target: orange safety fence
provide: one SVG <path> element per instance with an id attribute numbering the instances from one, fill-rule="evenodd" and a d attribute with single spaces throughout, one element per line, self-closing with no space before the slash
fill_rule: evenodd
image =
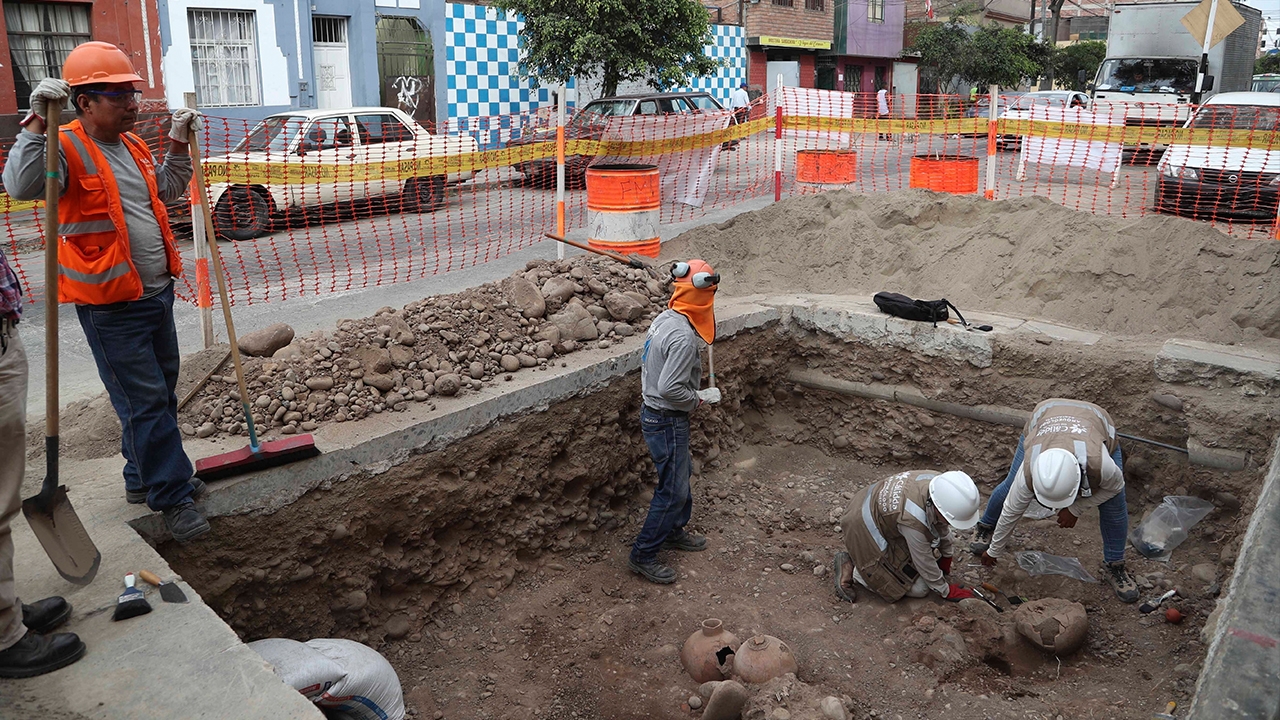
<path id="1" fill-rule="evenodd" d="M 996 96 L 997 120 L 990 119 L 991 98 L 899 94 L 880 101 L 874 94 L 783 88 L 737 113 L 638 105 L 634 115 L 575 114 L 565 129 L 565 226 L 619 247 L 648 247 L 656 225 L 689 220 L 757 198 L 782 197 L 840 188 L 868 194 L 916 187 L 1004 199 L 1037 195 L 1088 213 L 1126 217 L 1176 212 L 1234 235 L 1264 241 L 1275 237 L 1280 175 L 1280 108 L 1209 104 L 1201 108 L 1135 103 L 1096 106 L 1086 97 L 1066 93 Z M 541 241 L 542 233 L 557 228 L 555 132 L 508 116 L 467 123 L 486 132 L 431 133 L 388 109 L 337 117 L 291 116 L 257 123 L 207 116 L 202 138 L 212 214 L 235 302 L 255 304 L 413 281 L 487 262 Z M 35 280 L 41 277 L 43 242 L 39 204 L 0 196 L 6 238 L 1 243 L 33 299 L 43 294 Z M 647 188 L 643 208 L 589 209 L 589 166 L 656 166 L 659 188 L 657 209 Z M 208 288 L 197 289 L 188 196 L 168 203 L 187 266 L 178 295 L 194 303 Z M 138 130 L 163 159 L 168 119 L 146 122 Z M 609 191 L 626 199 L 626 181 Z"/>

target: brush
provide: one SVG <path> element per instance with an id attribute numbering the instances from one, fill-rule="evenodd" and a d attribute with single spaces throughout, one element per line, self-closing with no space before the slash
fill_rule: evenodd
<path id="1" fill-rule="evenodd" d="M 118 598 L 112 620 L 117 621 L 130 618 L 149 613 L 152 609 L 145 597 L 143 591 L 135 587 L 135 577 L 133 573 L 127 573 L 124 579 L 126 589 Z"/>

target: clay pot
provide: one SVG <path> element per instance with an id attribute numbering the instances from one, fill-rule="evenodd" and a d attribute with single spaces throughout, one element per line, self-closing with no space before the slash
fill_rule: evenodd
<path id="1" fill-rule="evenodd" d="M 720 669 L 721 659 L 717 654 L 726 647 L 735 652 L 741 643 L 734 634 L 724 629 L 722 621 L 714 617 L 702 622 L 700 630 L 694 633 L 686 640 L 680 653 L 681 662 L 684 668 L 695 681 L 702 683 L 727 679 Z"/>
<path id="2" fill-rule="evenodd" d="M 734 673 L 740 679 L 749 683 L 759 684 L 788 673 L 797 673 L 797 663 L 793 654 L 787 644 L 775 637 L 767 635 L 756 635 L 743 643 L 734 656 Z"/>

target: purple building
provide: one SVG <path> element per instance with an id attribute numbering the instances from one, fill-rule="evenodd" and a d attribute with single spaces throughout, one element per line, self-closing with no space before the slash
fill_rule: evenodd
<path id="1" fill-rule="evenodd" d="M 905 2 L 890 0 L 848 0 L 835 4 L 834 35 L 830 55 L 819 57 L 817 71 L 817 87 L 859 93 L 872 113 L 875 107 L 875 93 L 883 87 L 900 96 L 916 94 L 916 64 L 901 58 L 906 8 Z M 903 115 L 901 108 L 893 108 L 894 115 Z"/>

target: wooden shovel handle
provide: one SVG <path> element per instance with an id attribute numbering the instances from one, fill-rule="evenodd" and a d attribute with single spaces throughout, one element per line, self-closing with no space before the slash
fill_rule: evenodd
<path id="1" fill-rule="evenodd" d="M 147 570 L 142 570 L 137 574 L 142 580 L 154 586 L 159 587 L 162 583 L 161 579 L 156 575 Z"/>
<path id="2" fill-rule="evenodd" d="M 45 285 L 46 316 L 45 320 L 46 364 L 46 438 L 56 438 L 59 432 L 58 353 L 58 285 L 59 281 L 58 248 L 59 229 L 58 216 L 58 202 L 60 194 L 60 150 L 59 127 L 61 106 L 54 102 L 49 102 L 46 113 L 46 135 L 45 234 L 46 252 Z"/>

